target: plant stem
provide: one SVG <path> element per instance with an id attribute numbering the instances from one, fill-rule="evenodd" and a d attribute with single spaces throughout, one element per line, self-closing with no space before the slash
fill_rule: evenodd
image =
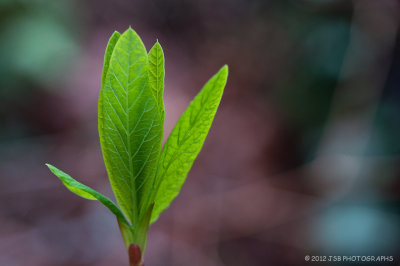
<path id="1" fill-rule="evenodd" d="M 141 250 L 139 246 L 135 244 L 131 244 L 129 247 L 128 251 L 129 255 L 129 260 L 130 266 L 144 266 L 144 263 L 142 259 L 142 254 Z"/>

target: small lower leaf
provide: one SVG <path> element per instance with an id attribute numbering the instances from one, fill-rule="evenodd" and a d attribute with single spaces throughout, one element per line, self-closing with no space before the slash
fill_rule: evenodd
<path id="1" fill-rule="evenodd" d="M 128 226 L 130 226 L 126 219 L 119 208 L 108 198 L 99 193 L 91 188 L 77 181 L 67 174 L 53 166 L 49 164 L 45 164 L 50 170 L 50 171 L 57 176 L 70 191 L 84 198 L 92 200 L 98 200 L 113 213 L 117 216 L 118 220 L 122 222 Z"/>

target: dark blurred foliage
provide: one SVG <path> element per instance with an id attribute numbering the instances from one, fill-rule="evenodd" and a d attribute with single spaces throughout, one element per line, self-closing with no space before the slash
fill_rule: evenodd
<path id="1" fill-rule="evenodd" d="M 127 265 L 127 259 L 115 218 L 102 205 L 73 196 L 45 167 L 43 163 L 50 162 L 83 182 L 108 195 L 112 195 L 103 165 L 97 134 L 97 103 L 104 50 L 113 30 L 123 31 L 130 25 L 138 32 L 149 50 L 157 38 L 163 46 L 166 58 L 166 137 L 182 112 L 207 79 L 226 62 L 230 68 L 229 81 L 215 123 L 179 197 L 150 230 L 145 265 L 310 265 L 303 258 L 308 255 L 393 255 L 397 264 L 400 258 L 399 158 L 400 146 L 400 87 L 399 2 L 395 0 L 202 0 L 95 1 L 1 0 L 0 9 L 0 265 Z"/>
<path id="2" fill-rule="evenodd" d="M 80 25 L 71 20 L 74 7 L 66 1 L 58 3 L 52 1 L 2 1 L 0 5 L 0 22 L 1 32 L 0 55 L 1 59 L 0 66 L 0 72 L 1 82 L 0 95 L 2 102 L 0 109 L 0 120 L 1 124 L 0 135 L 2 139 L 16 139 L 33 135 L 47 134 L 49 130 L 65 129 L 61 126 L 47 122 L 46 111 L 53 108 L 53 96 L 49 91 L 58 86 L 59 82 L 67 79 L 68 68 L 73 62 L 73 58 L 77 55 L 79 48 L 77 40 L 77 29 Z M 46 105 L 39 114 L 31 113 L 29 109 L 37 109 L 39 101 Z M 47 101 L 42 97 L 49 97 Z M 64 116 L 69 116 L 65 112 Z"/>

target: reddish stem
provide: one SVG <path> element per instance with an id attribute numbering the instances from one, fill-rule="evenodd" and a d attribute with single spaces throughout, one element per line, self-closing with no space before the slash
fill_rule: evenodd
<path id="1" fill-rule="evenodd" d="M 144 266 L 144 264 L 142 260 L 141 250 L 139 246 L 135 244 L 130 244 L 129 249 L 128 248 L 130 266 Z"/>

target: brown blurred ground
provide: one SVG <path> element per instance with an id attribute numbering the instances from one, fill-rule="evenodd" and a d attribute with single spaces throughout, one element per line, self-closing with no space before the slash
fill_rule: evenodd
<path id="1" fill-rule="evenodd" d="M 400 119 L 400 87 L 399 2 L 394 0 L 315 1 L 241 0 L 202 1 L 164 0 L 138 1 L 48 1 L 5 1 L 0 2 L 0 237 L 0 265 L 10 266 L 29 265 L 127 265 L 127 258 L 115 219 L 101 204 L 84 200 L 73 195 L 45 168 L 44 163 L 51 163 L 64 170 L 80 181 L 108 195 L 112 195 L 102 160 L 97 131 L 97 103 L 104 50 L 113 30 L 123 31 L 130 25 L 139 33 L 148 48 L 158 39 L 164 49 L 166 60 L 165 102 L 166 106 L 166 136 L 190 101 L 208 78 L 226 63 L 230 68 L 229 81 L 219 110 L 207 141 L 178 198 L 151 228 L 146 255 L 146 265 L 214 265 L 311 265 L 303 259 L 307 255 L 393 255 L 397 264 L 400 259 L 399 192 Z"/>

